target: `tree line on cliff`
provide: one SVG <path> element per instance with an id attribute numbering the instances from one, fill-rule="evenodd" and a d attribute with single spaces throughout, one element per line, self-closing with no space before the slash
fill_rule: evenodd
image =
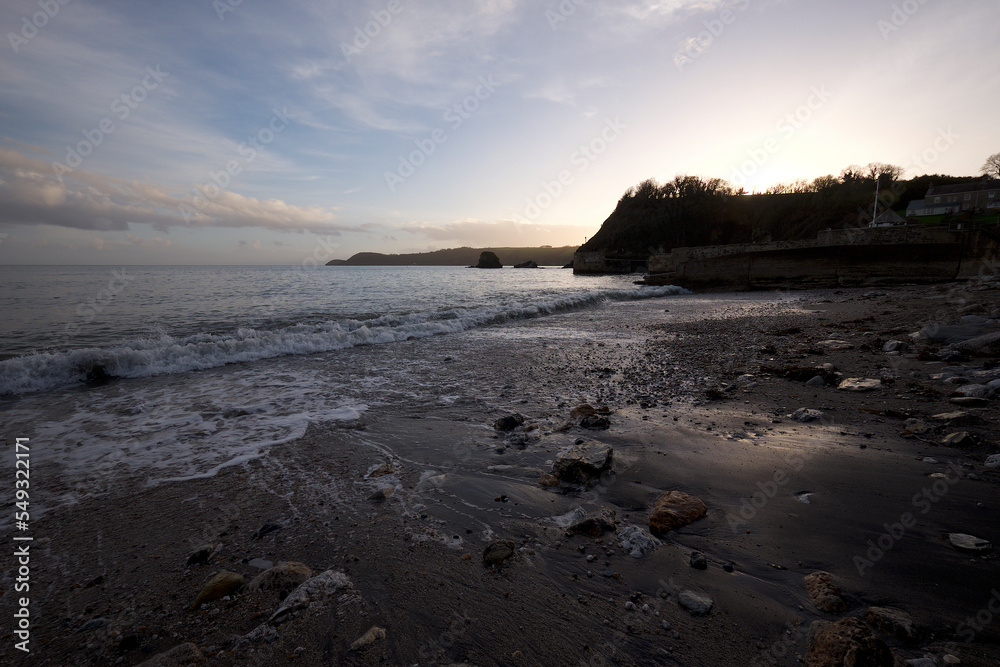
<path id="1" fill-rule="evenodd" d="M 832 175 L 773 186 L 759 194 L 749 194 L 721 179 L 684 175 L 662 184 L 650 179 L 628 189 L 598 232 L 581 247 L 579 251 L 603 251 L 609 255 L 644 256 L 656 252 L 667 252 L 675 247 L 811 239 L 821 230 L 865 226 L 872 220 L 877 182 L 879 186 L 879 213 L 889 209 L 903 212 L 910 201 L 923 198 L 930 185 L 974 181 L 983 177 L 958 177 L 936 174 L 901 180 L 902 168 L 882 163 L 846 167 L 838 177 Z"/>

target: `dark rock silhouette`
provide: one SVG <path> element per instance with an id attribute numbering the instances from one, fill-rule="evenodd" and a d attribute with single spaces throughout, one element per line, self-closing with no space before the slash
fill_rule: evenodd
<path id="1" fill-rule="evenodd" d="M 536 262 L 532 260 L 528 260 L 528 261 L 521 263 L 513 265 L 513 268 L 540 268 Z"/>
<path id="2" fill-rule="evenodd" d="M 478 264 L 469 268 L 492 269 L 497 269 L 504 268 L 496 254 L 490 251 L 485 251 L 481 253 Z"/>

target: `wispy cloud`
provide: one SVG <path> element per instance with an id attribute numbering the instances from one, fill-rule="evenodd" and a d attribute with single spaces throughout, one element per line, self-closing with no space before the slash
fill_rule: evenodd
<path id="1" fill-rule="evenodd" d="M 182 217 L 179 207 L 185 201 L 176 193 L 152 184 L 107 177 L 80 168 L 57 179 L 50 163 L 28 157 L 14 150 L 0 147 L 0 224 L 49 225 L 104 231 L 129 229 L 131 224 L 148 224 L 159 230 L 166 231 L 174 227 L 255 227 L 283 231 L 320 231 L 326 233 L 338 233 L 347 228 L 339 224 L 333 212 L 327 208 L 296 206 L 277 199 L 259 199 L 225 191 L 211 200 L 188 221 Z"/>

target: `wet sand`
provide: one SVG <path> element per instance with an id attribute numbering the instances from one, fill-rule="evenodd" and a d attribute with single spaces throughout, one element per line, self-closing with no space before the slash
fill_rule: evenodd
<path id="1" fill-rule="evenodd" d="M 955 323 L 977 303 L 988 315 L 1000 302 L 1000 292 L 948 286 L 792 293 L 691 295 L 624 303 L 430 339 L 353 351 L 349 373 L 377 376 L 385 369 L 413 369 L 385 400 L 373 402 L 359 423 L 312 424 L 304 437 L 209 479 L 124 489 L 50 513 L 35 525 L 32 655 L 24 661 L 6 636 L 0 659 L 18 664 L 136 664 L 185 641 L 194 643 L 210 664 L 481 665 L 795 665 L 807 653 L 809 623 L 861 615 L 872 605 L 901 608 L 920 626 L 920 636 L 909 644 L 881 634 L 899 660 L 950 653 L 967 665 L 995 665 L 1000 659 L 1000 623 L 992 616 L 967 644 L 966 619 L 988 608 L 1000 575 L 994 552 L 972 557 L 947 542 L 947 533 L 968 533 L 1000 544 L 1000 469 L 985 469 L 984 458 L 1000 452 L 995 404 L 965 409 L 948 401 L 956 387 L 929 378 L 945 370 L 982 369 L 988 358 L 949 363 L 917 358 L 937 346 L 907 337 L 928 323 Z M 245 592 L 191 611 L 191 603 L 211 574 L 227 569 L 250 579 L 267 565 L 255 560 L 303 562 L 315 572 L 343 570 L 354 592 L 301 611 L 264 639 L 241 639 L 269 618 L 287 591 Z M 633 559 L 608 531 L 599 538 L 565 532 L 570 515 L 613 507 L 619 523 L 647 527 L 651 505 L 666 490 L 687 491 L 707 504 L 708 516 L 667 535 L 652 553 Z M 591 488 L 572 492 L 539 484 L 558 452 L 582 436 L 614 446 L 614 470 Z M 789 368 L 832 363 L 843 377 L 885 379 L 871 392 L 851 393 L 783 377 Z M 847 609 L 830 615 L 812 604 L 802 578 L 815 571 L 828 571 L 842 590 Z M 903 437 L 904 421 L 963 409 L 978 423 Z M 583 402 L 611 409 L 609 430 L 583 429 L 569 414 Z M 492 423 L 513 412 L 526 416 L 525 448 L 508 444 Z M 482 565 L 482 550 L 494 538 L 513 541 L 517 554 L 497 570 Z M 712 598 L 711 613 L 696 617 L 678 605 L 678 593 L 686 588 Z M 207 564 L 186 566 L 188 555 L 203 544 L 222 545 Z M 385 638 L 357 651 L 349 646 L 373 625 L 386 629 Z M 948 433 L 965 430 L 978 441 L 959 448 L 937 444 Z M 802 407 L 823 411 L 818 421 L 801 424 L 785 416 Z M 910 341 L 910 351 L 891 357 L 881 347 L 890 339 Z M 688 558 L 695 549 L 707 557 L 708 569 L 693 569 Z M 836 351 L 820 344 L 836 337 L 852 347 Z M 908 512 L 916 521 L 900 533 L 895 527 Z M 384 500 L 371 499 L 376 488 L 393 488 Z M 391 474 L 368 476 L 387 463 Z M 255 536 L 266 523 L 280 528 Z"/>

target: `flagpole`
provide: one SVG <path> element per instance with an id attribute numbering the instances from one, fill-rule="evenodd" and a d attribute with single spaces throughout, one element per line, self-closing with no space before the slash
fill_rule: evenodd
<path id="1" fill-rule="evenodd" d="M 875 200 L 873 210 L 873 216 L 872 225 L 874 228 L 875 221 L 877 217 L 877 207 L 879 190 L 880 182 L 879 175 L 876 175 L 876 187 Z"/>

